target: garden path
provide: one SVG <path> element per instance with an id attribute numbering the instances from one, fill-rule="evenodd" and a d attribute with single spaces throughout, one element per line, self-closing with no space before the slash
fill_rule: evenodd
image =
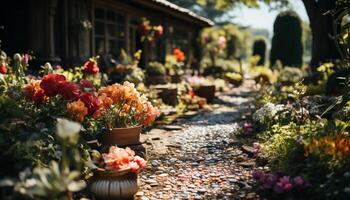
<path id="1" fill-rule="evenodd" d="M 140 174 L 141 188 L 136 195 L 136 199 L 148 200 L 157 199 L 259 199 L 252 186 L 253 182 L 251 176 L 251 172 L 255 167 L 255 160 L 242 147 L 242 136 L 238 136 L 239 128 L 242 124 L 249 113 L 252 104 L 254 92 L 253 91 L 254 81 L 246 80 L 242 86 L 220 95 L 215 101 L 210 112 L 205 112 L 188 119 L 183 119 L 174 123 L 172 129 L 182 129 L 178 130 L 167 131 L 160 129 L 155 129 L 148 134 L 152 136 L 148 143 L 150 147 L 148 148 L 149 162 L 147 169 Z"/>

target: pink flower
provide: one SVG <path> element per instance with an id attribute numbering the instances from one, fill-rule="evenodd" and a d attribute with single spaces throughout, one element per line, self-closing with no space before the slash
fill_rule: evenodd
<path id="1" fill-rule="evenodd" d="M 251 135 L 253 131 L 253 127 L 251 123 L 247 122 L 245 122 L 243 128 L 245 134 L 247 135 Z"/>
<path id="2" fill-rule="evenodd" d="M 145 167 L 147 163 L 147 161 L 146 161 L 142 158 L 139 156 L 135 156 L 134 161 L 135 162 L 139 165 L 141 169 L 145 168 Z"/>
<path id="3" fill-rule="evenodd" d="M 146 108 L 147 110 L 145 118 L 143 122 L 143 125 L 147 126 L 154 122 L 157 116 L 158 117 L 160 114 L 160 110 L 159 112 L 158 108 L 151 106 L 153 105 L 149 102 L 146 103 Z"/>
<path id="4" fill-rule="evenodd" d="M 296 186 L 300 187 L 304 185 L 305 182 L 302 177 L 298 176 L 294 178 L 293 181 L 293 182 L 295 185 Z"/>
<path id="5" fill-rule="evenodd" d="M 155 37 L 159 38 L 162 37 L 162 36 L 164 32 L 164 30 L 162 26 L 160 25 L 156 27 L 155 30 Z"/>
<path id="6" fill-rule="evenodd" d="M 140 169 L 140 166 L 135 162 L 130 162 L 129 166 L 130 166 L 132 174 L 133 173 L 138 173 Z"/>
<path id="7" fill-rule="evenodd" d="M 253 152 L 255 156 L 259 153 L 260 153 L 261 149 L 261 145 L 259 143 L 255 142 L 254 144 L 253 142 L 253 146 L 254 152 Z"/>

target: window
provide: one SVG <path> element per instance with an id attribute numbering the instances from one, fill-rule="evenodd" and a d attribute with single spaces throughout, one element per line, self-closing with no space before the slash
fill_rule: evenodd
<path id="1" fill-rule="evenodd" d="M 125 48 L 126 44 L 125 43 L 125 39 L 126 35 L 125 31 L 126 19 L 124 15 L 116 11 L 105 8 L 95 8 L 95 19 L 94 24 L 95 24 L 94 28 L 95 34 L 95 54 L 102 55 L 109 55 L 115 57 L 119 56 L 120 49 Z"/>

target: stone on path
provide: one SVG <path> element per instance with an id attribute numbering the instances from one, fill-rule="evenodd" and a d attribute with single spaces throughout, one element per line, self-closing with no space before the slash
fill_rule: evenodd
<path id="1" fill-rule="evenodd" d="M 183 120 L 178 120 L 174 124 L 162 127 L 165 129 L 153 129 L 147 134 L 152 135 L 161 135 L 158 141 L 153 139 L 149 149 L 150 159 L 146 170 L 139 175 L 141 186 L 140 190 L 135 196 L 135 200 L 144 199 L 235 199 L 260 199 L 252 187 L 253 183 L 251 173 L 255 165 L 255 160 L 251 157 L 252 149 L 245 147 L 236 139 L 236 135 L 239 131 L 239 127 L 237 123 L 241 121 L 242 113 L 246 113 L 253 98 L 251 91 L 252 86 L 252 82 L 248 81 L 243 86 L 221 96 L 216 105 L 212 106 L 213 111 L 198 114 L 198 112 L 188 112 L 185 116 L 190 118 Z"/>

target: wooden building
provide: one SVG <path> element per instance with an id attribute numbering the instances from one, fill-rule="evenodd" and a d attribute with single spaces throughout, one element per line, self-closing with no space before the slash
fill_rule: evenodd
<path id="1" fill-rule="evenodd" d="M 174 47 L 182 48 L 188 58 L 199 56 L 196 39 L 201 29 L 208 26 L 212 26 L 213 22 L 197 15 L 191 11 L 175 5 L 165 0 L 12 0 L 2 2 L 2 10 L 0 14 L 0 29 L 1 49 L 8 53 L 33 51 L 37 61 L 41 63 L 47 61 L 65 66 L 73 66 L 82 62 L 93 55 L 100 55 L 104 61 L 117 57 L 121 48 L 132 54 L 139 49 L 143 49 L 143 60 L 153 60 L 164 61 L 166 54 L 170 54 Z M 142 17 L 146 17 L 153 24 L 164 26 L 164 37 L 149 45 L 142 45 L 138 29 Z"/>

